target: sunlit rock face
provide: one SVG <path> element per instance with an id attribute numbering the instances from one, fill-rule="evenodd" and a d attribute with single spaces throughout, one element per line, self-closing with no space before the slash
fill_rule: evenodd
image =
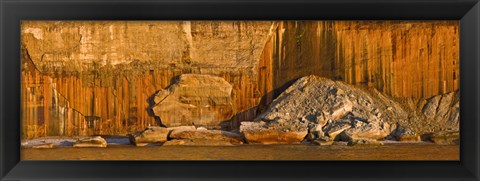
<path id="1" fill-rule="evenodd" d="M 231 96 L 232 90 L 232 86 L 222 78 L 208 75 L 192 74 L 184 74 L 179 76 L 177 81 L 166 89 L 158 92 L 154 98 L 155 105 L 153 109 L 154 114 L 160 118 L 162 124 L 168 127 L 179 126 L 186 126 L 191 125 L 198 126 L 202 126 L 210 128 L 220 127 L 220 123 L 227 121 L 233 116 L 233 106 Z"/>
<path id="2" fill-rule="evenodd" d="M 64 71 L 69 72 L 76 72 L 91 71 L 95 68 L 107 65 L 124 65 L 136 61 L 143 64 L 148 64 L 147 70 L 173 65 L 182 67 L 187 66 L 200 67 L 204 66 L 230 68 L 253 67 L 258 60 L 271 26 L 272 22 L 252 21 L 164 21 L 77 21 L 69 22 L 65 21 L 49 22 L 26 21 L 22 23 L 22 46 L 28 50 L 29 55 L 32 60 L 42 72 Z"/>
<path id="3" fill-rule="evenodd" d="M 71 22 L 61 21 L 53 22 L 23 21 L 22 29 L 22 92 L 24 131 L 30 138 L 46 135 L 125 134 L 142 130 L 149 125 L 161 125 L 150 110 L 153 103 L 151 99 L 156 92 L 169 86 L 173 78 L 183 74 L 203 74 L 221 77 L 232 85 L 232 98 L 234 121 L 254 118 L 256 113 L 254 108 L 261 99 L 264 87 L 258 87 L 256 70 L 259 57 L 272 26 L 272 22 L 257 21 L 253 22 L 237 21 L 193 21 L 189 22 L 169 21 L 150 21 L 146 22 L 118 21 L 103 22 L 99 21 L 79 21 Z M 85 116 L 96 119 L 85 120 Z M 60 105 L 53 100 L 61 100 Z"/>
<path id="4" fill-rule="evenodd" d="M 457 90 L 459 81 L 459 30 L 458 21 L 322 21 L 290 21 L 277 23 L 274 32 L 267 42 L 261 62 L 271 66 L 272 90 L 279 88 L 285 89 L 285 84 L 291 84 L 291 81 L 304 76 L 315 75 L 337 80 L 341 80 L 350 84 L 374 87 L 381 92 L 394 97 L 428 98 L 439 94 L 443 94 Z"/>
<path id="5" fill-rule="evenodd" d="M 184 74 L 200 74 L 221 77 L 232 86 L 232 100 L 233 110 L 229 129 L 238 129 L 241 121 L 251 121 L 267 108 L 271 102 L 296 80 L 304 76 L 315 75 L 352 84 L 375 88 L 386 95 L 398 98 L 414 98 L 414 102 L 458 90 L 459 61 L 459 44 L 458 21 L 278 21 L 274 22 L 258 21 L 113 21 L 71 21 L 22 21 L 22 132 L 31 137 L 53 135 L 125 134 L 143 130 L 150 125 L 158 126 L 162 124 L 150 110 L 154 103 L 152 99 L 157 91 L 168 87 L 174 77 Z M 421 118 L 417 123 L 423 123 Z"/>

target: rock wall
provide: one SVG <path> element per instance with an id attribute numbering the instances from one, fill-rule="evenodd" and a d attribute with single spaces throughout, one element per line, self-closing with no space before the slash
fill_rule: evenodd
<path id="1" fill-rule="evenodd" d="M 260 61 L 268 67 L 267 71 L 271 73 L 269 90 L 281 89 L 274 94 L 277 95 L 295 79 L 312 74 L 343 81 L 353 84 L 374 87 L 383 92 L 394 97 L 425 98 L 458 90 L 459 70 L 459 38 L 458 21 L 287 21 L 277 23 L 273 35 L 269 38 Z"/>
<path id="2" fill-rule="evenodd" d="M 281 22 L 245 21 L 203 22 L 199 21 L 181 22 L 152 21 L 140 22 L 112 21 L 69 22 L 63 21 L 23 21 L 22 26 L 22 109 L 23 133 L 32 137 L 50 135 L 103 134 L 122 134 L 142 130 L 149 125 L 160 125 L 150 110 L 155 92 L 170 85 L 173 78 L 186 73 L 215 75 L 223 78 L 232 85 L 233 116 L 230 128 L 238 128 L 240 121 L 252 120 L 289 84 L 303 76 L 313 74 L 357 84 L 370 86 L 395 97 L 425 98 L 458 89 L 458 21 L 413 22 L 333 21 L 289 21 Z M 68 103 L 67 110 L 72 110 L 76 116 L 68 117 L 66 113 L 50 114 L 51 110 L 60 106 L 50 101 L 57 94 Z M 60 114 L 67 119 L 54 119 L 55 114 Z M 58 126 L 54 125 L 64 125 L 60 133 Z M 48 121 L 57 123 L 52 125 Z"/>
<path id="3" fill-rule="evenodd" d="M 258 92 L 256 69 L 258 60 L 272 25 L 272 22 L 217 22 L 213 21 L 205 22 L 198 21 L 184 22 L 126 22 L 122 21 L 112 22 L 93 21 L 89 22 L 51 22 L 23 21 L 22 26 L 22 83 L 23 127 L 29 127 L 31 131 L 24 131 L 25 135 L 32 137 L 50 135 L 69 135 L 80 134 L 77 132 L 59 132 L 48 129 L 42 120 L 54 120 L 50 115 L 44 116 L 54 104 L 43 98 L 50 97 L 49 91 L 54 89 L 40 89 L 39 87 L 52 87 L 69 101 L 70 107 L 85 115 L 65 120 L 55 120 L 65 125 L 73 125 L 73 122 L 88 122 L 91 126 L 85 126 L 79 131 L 83 134 L 122 134 L 142 130 L 149 125 L 159 125 L 159 121 L 150 110 L 155 92 L 170 85 L 173 78 L 185 73 L 208 74 L 222 77 L 233 86 L 234 123 L 256 117 L 255 108 L 262 96 Z M 27 110 L 35 110 L 36 114 L 28 116 L 30 114 Z M 37 97 L 38 103 L 32 102 L 31 97 Z M 31 89 L 38 90 L 32 93 Z"/>

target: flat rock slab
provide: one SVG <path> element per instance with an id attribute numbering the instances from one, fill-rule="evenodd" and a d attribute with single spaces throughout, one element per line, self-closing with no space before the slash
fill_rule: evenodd
<path id="1" fill-rule="evenodd" d="M 327 141 L 319 140 L 315 140 L 311 143 L 315 145 L 326 146 L 331 145 L 335 142 L 333 141 Z"/>
<path id="2" fill-rule="evenodd" d="M 155 104 L 153 108 L 154 115 L 159 117 L 163 125 L 168 127 L 183 126 L 203 126 L 207 128 L 219 128 L 221 127 L 220 123 L 227 121 L 233 116 L 232 90 L 232 86 L 226 81 L 223 78 L 209 75 L 195 74 L 183 74 L 178 77 L 176 82 L 168 87 L 167 89 L 158 91 L 155 95 L 154 100 Z"/>
<path id="3" fill-rule="evenodd" d="M 247 142 L 251 144 L 298 144 L 305 139 L 306 135 L 308 134 L 308 130 L 306 126 L 294 121 L 286 122 L 279 122 L 277 121 L 268 123 L 261 121 L 259 122 L 241 122 L 240 130 L 244 135 Z"/>
<path id="4" fill-rule="evenodd" d="M 293 132 L 286 132 L 275 130 L 264 130 L 266 131 L 262 131 L 248 132 L 250 131 L 243 132 L 248 143 L 253 144 L 297 144 L 301 142 L 305 137 L 307 135 L 308 131 Z"/>
<path id="5" fill-rule="evenodd" d="M 385 144 L 383 143 L 375 140 L 371 140 L 362 139 L 358 140 L 351 140 L 346 144 L 349 146 L 358 146 L 356 145 L 363 146 L 381 146 Z"/>
<path id="6" fill-rule="evenodd" d="M 216 130 L 197 130 L 193 131 L 189 130 L 185 131 L 172 132 L 170 135 L 171 140 L 172 139 L 179 140 L 184 140 L 185 143 L 189 143 L 197 145 L 202 145 L 203 142 L 207 145 L 213 145 L 217 144 L 219 145 L 226 144 L 224 145 L 235 144 L 243 144 L 243 136 L 240 134 L 235 133 L 226 131 Z M 170 143 L 168 144 L 172 144 L 174 143 Z M 185 140 L 190 140 L 188 141 Z"/>
<path id="7" fill-rule="evenodd" d="M 421 140 L 421 139 L 420 135 L 416 134 L 417 135 L 402 135 L 396 136 L 396 140 L 398 141 L 407 142 L 420 142 Z"/>
<path id="8" fill-rule="evenodd" d="M 55 144 L 51 143 L 44 143 L 46 144 L 41 144 L 32 146 L 32 148 L 41 148 L 39 149 L 48 148 L 54 148 L 57 146 Z"/>
<path id="9" fill-rule="evenodd" d="M 232 146 L 237 144 L 232 144 L 231 142 L 227 141 L 208 140 L 207 140 L 201 139 L 175 139 L 166 142 L 161 146 Z"/>
<path id="10" fill-rule="evenodd" d="M 340 135 L 342 140 L 346 141 L 355 140 L 360 140 L 364 139 L 369 140 L 378 140 L 386 137 L 390 132 L 386 130 L 379 125 L 374 123 L 370 124 L 368 124 L 360 127 L 352 128 L 346 130 Z"/>
<path id="11" fill-rule="evenodd" d="M 434 133 L 430 136 L 430 140 L 436 144 L 445 145 L 458 145 L 460 140 L 459 133 L 458 131 L 449 132 L 445 131 L 440 132 Z"/>
<path id="12" fill-rule="evenodd" d="M 147 127 L 146 129 L 140 132 L 138 132 L 134 134 L 130 134 L 129 137 L 130 143 L 137 146 L 145 146 L 150 144 L 157 143 L 166 142 L 170 130 L 164 127 Z"/>
<path id="13" fill-rule="evenodd" d="M 177 127 L 171 127 L 167 128 L 169 132 L 169 137 L 172 132 L 175 136 L 175 134 L 183 131 L 195 131 L 198 129 L 194 127 L 196 126 L 179 126 Z"/>
<path id="14" fill-rule="evenodd" d="M 91 137 L 80 139 L 73 144 L 73 147 L 92 147 L 103 148 L 107 147 L 107 144 L 106 140 L 99 136 L 94 136 L 96 137 Z"/>

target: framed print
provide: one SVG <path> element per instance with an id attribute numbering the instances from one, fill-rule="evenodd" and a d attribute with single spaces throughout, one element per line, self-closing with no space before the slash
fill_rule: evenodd
<path id="1" fill-rule="evenodd" d="M 426 179 L 479 180 L 478 136 L 478 80 L 479 6 L 477 1 L 337 1 L 139 1 L 1 1 L 1 58 L 1 178 L 6 180 L 41 179 L 190 179 L 282 179 L 383 180 Z"/>

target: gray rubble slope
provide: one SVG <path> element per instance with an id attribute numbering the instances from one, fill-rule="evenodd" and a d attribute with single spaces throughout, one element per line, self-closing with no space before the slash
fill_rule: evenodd
<path id="1" fill-rule="evenodd" d="M 266 110 L 255 119 L 253 123 L 246 122 L 242 123 L 240 130 L 253 132 L 257 129 L 274 129 L 287 132 L 308 129 L 309 133 L 308 139 L 314 139 L 328 137 L 332 139 L 350 140 L 355 139 L 383 139 L 392 134 L 405 134 L 405 130 L 418 133 L 428 132 L 430 126 L 441 129 L 443 123 L 451 123 L 442 128 L 458 126 L 458 93 L 452 93 L 420 101 L 413 106 L 406 105 L 402 102 L 398 102 L 374 89 L 369 89 L 351 85 L 340 81 L 335 81 L 325 78 L 311 75 L 299 79 L 275 99 Z M 423 122 L 436 122 L 427 125 Z M 418 125 L 419 121 L 424 123 Z"/>

